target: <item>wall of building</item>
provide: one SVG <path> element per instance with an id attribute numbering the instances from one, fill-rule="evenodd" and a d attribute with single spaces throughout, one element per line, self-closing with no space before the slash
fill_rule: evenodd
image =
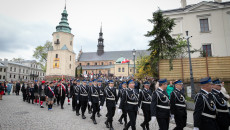
<path id="1" fill-rule="evenodd" d="M 52 51 L 49 51 L 48 54 L 47 69 L 46 74 L 47 76 L 54 75 L 62 75 L 71 76 L 75 76 L 75 70 L 76 66 L 75 59 L 76 54 L 70 51 L 66 50 L 56 50 Z M 54 61 L 55 57 L 56 59 L 56 54 L 58 54 L 59 62 L 59 67 L 55 68 L 53 67 L 55 66 L 53 66 L 55 62 Z M 71 56 L 71 60 L 70 58 Z"/>
<path id="2" fill-rule="evenodd" d="M 7 68 L 5 67 L 1 67 L 0 65 L 0 81 L 4 81 L 6 78 L 6 72 Z"/>
<path id="3" fill-rule="evenodd" d="M 180 13 L 165 13 L 165 15 L 171 18 L 175 18 L 175 21 L 176 25 L 173 30 L 172 35 L 175 39 L 180 34 L 181 38 L 186 36 L 185 31 L 189 31 L 189 36 L 193 36 L 190 38 L 190 42 L 193 48 L 197 49 L 201 49 L 202 45 L 211 44 L 212 54 L 212 56 L 218 57 L 221 56 L 230 56 L 230 7 L 224 9 L 222 8 L 209 9 L 207 8 L 212 8 L 211 6 L 203 5 L 195 9 L 194 7 L 194 9 L 187 12 Z M 202 33 L 200 27 L 200 22 L 199 20 L 204 18 L 208 18 L 210 32 Z M 201 53 L 195 53 L 191 55 L 193 56 L 191 57 L 199 57 Z"/>
<path id="4" fill-rule="evenodd" d="M 69 50 L 73 52 L 73 41 L 74 35 L 69 33 L 61 32 L 55 32 L 51 35 L 53 35 L 53 41 L 52 45 L 53 45 L 53 50 L 60 50 L 65 44 L 68 49 Z M 60 43 L 58 44 L 53 44 L 56 43 L 57 41 L 58 38 Z"/>

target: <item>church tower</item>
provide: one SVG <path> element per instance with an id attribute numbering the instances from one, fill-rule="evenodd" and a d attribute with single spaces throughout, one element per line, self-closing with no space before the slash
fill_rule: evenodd
<path id="1" fill-rule="evenodd" d="M 103 42 L 104 42 L 102 30 L 102 24 L 101 26 L 99 36 L 97 48 L 97 55 L 99 55 L 99 56 L 103 54 L 104 52 L 104 46 Z"/>
<path id="2" fill-rule="evenodd" d="M 56 32 L 55 32 L 51 35 L 53 36 L 53 40 L 52 44 L 53 48 L 51 51 L 48 51 L 47 61 L 46 76 L 49 77 L 57 77 L 61 76 L 68 77 L 74 77 L 75 75 L 75 57 L 76 55 L 73 50 L 73 40 L 74 36 L 71 32 L 71 28 L 69 27 L 68 18 L 67 20 L 68 14 L 66 9 L 66 5 L 65 7 L 61 15 L 62 15 L 61 21 L 60 21 L 58 26 L 56 26 Z"/>

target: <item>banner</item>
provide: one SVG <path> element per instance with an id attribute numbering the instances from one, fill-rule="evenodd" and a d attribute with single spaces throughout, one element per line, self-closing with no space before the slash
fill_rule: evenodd
<path id="1" fill-rule="evenodd" d="M 54 58 L 53 67 L 54 68 L 59 68 L 59 58 Z"/>

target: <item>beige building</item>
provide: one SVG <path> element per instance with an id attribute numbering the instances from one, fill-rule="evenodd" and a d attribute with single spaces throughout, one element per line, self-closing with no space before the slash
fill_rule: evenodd
<path id="1" fill-rule="evenodd" d="M 98 74 L 106 76 L 125 76 L 123 77 L 132 76 L 134 73 L 134 57 L 133 53 L 135 52 L 135 60 L 141 55 L 149 55 L 150 53 L 149 51 L 143 50 L 138 50 L 118 51 L 104 51 L 104 41 L 103 37 L 102 28 L 101 29 L 99 35 L 98 43 L 96 52 L 84 52 L 81 50 L 78 55 L 77 62 L 77 70 L 82 69 L 82 74 L 86 77 L 95 75 L 98 76 Z M 130 61 L 126 63 L 122 63 L 122 61 L 126 61 L 128 60 Z"/>
<path id="2" fill-rule="evenodd" d="M 56 32 L 53 33 L 53 40 L 52 44 L 53 48 L 51 51 L 48 51 L 47 62 L 46 78 L 65 77 L 74 77 L 75 75 L 76 61 L 75 59 L 76 55 L 73 50 L 73 40 L 74 36 L 75 35 L 71 34 L 71 29 L 69 26 L 68 20 L 67 18 L 68 14 L 67 13 L 66 8 L 65 8 L 62 14 L 61 22 L 59 24 L 56 28 Z"/>
<path id="3" fill-rule="evenodd" d="M 203 50 L 203 54 L 197 53 L 192 54 L 192 57 L 206 56 L 212 56 L 216 57 L 225 56 L 230 56 L 230 2 L 222 2 L 222 0 L 206 1 L 191 5 L 187 5 L 185 0 L 181 0 L 181 8 L 169 10 L 164 10 L 163 13 L 166 16 L 175 19 L 176 26 L 173 29 L 172 36 L 177 37 L 179 34 L 181 38 L 186 36 L 185 32 L 188 31 L 190 36 L 193 36 L 189 39 L 193 49 L 194 48 Z"/>

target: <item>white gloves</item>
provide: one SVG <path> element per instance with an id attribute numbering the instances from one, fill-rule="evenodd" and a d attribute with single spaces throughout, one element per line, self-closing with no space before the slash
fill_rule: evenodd
<path id="1" fill-rule="evenodd" d="M 198 130 L 200 129 L 196 127 L 195 126 L 193 130 Z"/>
<path id="2" fill-rule="evenodd" d="M 171 120 L 174 120 L 174 116 L 173 113 L 170 117 Z"/>
<path id="3" fill-rule="evenodd" d="M 121 109 L 118 109 L 118 114 L 119 114 L 123 111 Z"/>
<path id="4" fill-rule="evenodd" d="M 116 105 L 117 108 L 119 108 L 119 105 Z"/>
<path id="5" fill-rule="evenodd" d="M 88 103 L 91 107 L 92 103 L 92 102 L 88 102 Z"/>
<path id="6" fill-rule="evenodd" d="M 101 102 L 102 101 L 99 101 L 99 105 Z"/>
<path id="7" fill-rule="evenodd" d="M 103 106 L 100 106 L 100 110 L 104 109 L 103 108 Z"/>
<path id="8" fill-rule="evenodd" d="M 79 104 L 79 100 L 77 100 L 77 104 Z"/>
<path id="9" fill-rule="evenodd" d="M 156 117 L 154 116 L 151 117 L 151 121 L 153 124 L 156 120 Z"/>

